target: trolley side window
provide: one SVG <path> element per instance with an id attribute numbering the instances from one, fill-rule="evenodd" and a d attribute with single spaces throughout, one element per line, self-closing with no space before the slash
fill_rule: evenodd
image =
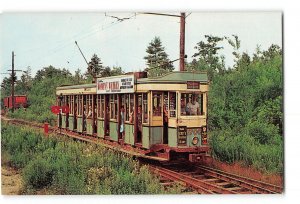
<path id="1" fill-rule="evenodd" d="M 92 116 L 92 110 L 93 112 L 92 107 L 92 95 L 87 95 L 86 98 L 86 108 L 85 113 L 87 118 L 91 118 Z"/>
<path id="2" fill-rule="evenodd" d="M 70 114 L 74 114 L 74 109 L 73 111 L 74 103 L 74 97 L 72 94 L 70 97 L 70 110 L 69 108 Z"/>
<path id="3" fill-rule="evenodd" d="M 148 100 L 147 93 L 143 93 L 142 97 L 143 101 L 142 99 L 143 103 L 143 108 L 142 106 L 143 110 L 143 123 L 148 123 Z"/>
<path id="4" fill-rule="evenodd" d="M 184 116 L 203 115 L 203 93 L 199 94 L 191 93 L 182 93 L 181 96 L 181 108 L 180 106 L 181 111 L 181 115 Z"/>
<path id="5" fill-rule="evenodd" d="M 100 118 L 101 108 L 101 95 L 96 95 L 97 99 L 97 103 L 96 101 L 97 107 L 97 118 Z"/>
<path id="6" fill-rule="evenodd" d="M 79 95 L 78 98 L 78 111 L 77 111 L 79 116 L 83 115 L 82 114 L 82 104 L 83 106 L 82 101 L 82 95 Z"/>
<path id="7" fill-rule="evenodd" d="M 130 104 L 129 107 L 129 123 L 134 123 L 134 94 L 130 94 L 129 97 Z"/>
<path id="8" fill-rule="evenodd" d="M 74 97 L 74 115 L 77 115 L 78 113 L 78 109 L 77 111 L 78 105 L 78 98 L 75 94 Z"/>
<path id="9" fill-rule="evenodd" d="M 97 95 L 97 117 L 100 118 L 104 118 L 104 95 Z"/>
<path id="10" fill-rule="evenodd" d="M 109 95 L 110 107 L 110 118 L 113 119 L 114 117 L 114 95 Z"/>
<path id="11" fill-rule="evenodd" d="M 169 92 L 169 107 L 170 117 L 176 117 L 176 100 L 177 102 L 176 97 L 176 92 Z"/>
<path id="12" fill-rule="evenodd" d="M 130 103 L 129 99 L 129 97 L 130 99 L 129 94 L 125 94 L 124 97 L 125 97 L 124 101 L 125 99 L 124 109 L 125 107 L 125 121 L 129 121 L 129 117 L 130 113 L 129 108 L 130 106 L 129 101 Z"/>
<path id="13" fill-rule="evenodd" d="M 104 118 L 105 108 L 104 103 L 105 105 L 105 95 L 100 95 L 101 99 L 100 110 L 100 118 Z"/>
<path id="14" fill-rule="evenodd" d="M 160 93 L 153 93 L 153 116 L 161 116 L 162 114 L 162 103 L 161 105 L 162 101 L 161 103 L 162 99 L 162 94 Z"/>
<path id="15" fill-rule="evenodd" d="M 117 114 L 116 114 L 118 110 L 117 109 L 117 95 L 111 94 L 110 97 L 110 114 L 111 112 L 110 118 L 113 119 L 117 119 Z"/>

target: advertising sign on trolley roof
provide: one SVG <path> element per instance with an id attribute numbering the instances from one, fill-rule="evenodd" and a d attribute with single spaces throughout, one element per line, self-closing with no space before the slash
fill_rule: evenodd
<path id="1" fill-rule="evenodd" d="M 133 93 L 134 91 L 134 75 L 123 75 L 123 76 L 107 78 L 98 78 L 97 81 L 97 94 L 108 94 L 127 93 Z"/>

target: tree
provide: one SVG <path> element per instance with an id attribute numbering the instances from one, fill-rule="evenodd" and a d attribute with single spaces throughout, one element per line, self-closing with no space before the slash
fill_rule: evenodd
<path id="1" fill-rule="evenodd" d="M 148 55 L 143 58 L 146 60 L 147 67 L 144 71 L 148 71 L 148 76 L 158 76 L 163 74 L 174 70 L 174 67 L 170 62 L 169 58 L 168 60 L 168 55 L 165 51 L 165 49 L 162 45 L 161 41 L 159 37 L 155 37 L 149 44 L 149 45 L 146 50 L 146 51 Z"/>
<path id="2" fill-rule="evenodd" d="M 81 69 L 78 68 L 75 72 L 74 78 L 74 82 L 77 84 L 81 84 L 79 83 L 84 82 L 84 77 L 82 73 L 81 75 Z"/>
<path id="3" fill-rule="evenodd" d="M 232 35 L 234 39 L 232 39 L 228 37 L 224 37 L 227 41 L 232 47 L 234 51 L 231 53 L 233 54 L 235 58 L 234 61 L 235 63 L 234 68 L 238 69 L 236 68 L 240 67 L 238 65 L 238 63 L 241 57 L 239 50 L 240 46 L 240 42 L 241 42 L 238 37 L 237 35 Z"/>
<path id="4" fill-rule="evenodd" d="M 193 56 L 194 57 L 198 57 L 197 62 L 197 64 L 196 69 L 198 66 L 198 69 L 204 66 L 204 70 L 207 70 L 209 79 L 212 80 L 212 79 L 216 72 L 222 73 L 225 71 L 224 58 L 223 58 L 218 55 L 218 51 L 224 48 L 217 45 L 225 38 L 221 38 L 216 36 L 209 35 L 205 35 L 207 42 L 201 41 L 194 47 L 198 50 L 197 51 Z"/>
<path id="5" fill-rule="evenodd" d="M 93 81 L 95 79 L 97 75 L 101 75 L 102 77 L 102 72 L 104 71 L 104 67 L 103 66 L 100 58 L 95 54 L 94 54 L 91 59 L 91 60 L 88 64 L 88 66 L 87 71 L 85 75 L 89 78 L 92 78 Z"/>
<path id="6" fill-rule="evenodd" d="M 122 69 L 121 67 L 117 66 L 113 66 L 113 68 L 111 70 L 111 76 L 115 76 L 124 74 L 125 73 Z"/>
<path id="7" fill-rule="evenodd" d="M 42 69 L 37 71 L 36 75 L 34 79 L 34 82 L 37 82 L 42 80 L 46 78 L 54 78 L 58 77 L 71 78 L 72 76 L 72 74 L 68 71 L 70 70 L 64 69 L 58 69 L 50 65 L 49 67 L 45 67 Z"/>
<path id="8" fill-rule="evenodd" d="M 1 87 L 1 98 L 3 98 L 7 96 L 11 95 L 11 76 L 9 77 L 5 77 L 2 82 Z"/>
<path id="9" fill-rule="evenodd" d="M 21 76 L 20 81 L 19 79 L 16 83 L 16 93 L 19 94 L 23 94 L 27 95 L 29 92 L 32 86 L 32 81 L 31 70 L 30 66 L 28 66 L 26 72 L 25 70 Z"/>
<path id="10" fill-rule="evenodd" d="M 236 63 L 237 70 L 244 70 L 248 69 L 249 66 L 251 62 L 250 56 L 247 53 L 243 52 L 243 53 L 239 59 Z"/>
<path id="11" fill-rule="evenodd" d="M 111 76 L 111 68 L 108 66 L 104 67 L 104 68 L 101 74 L 101 77 L 107 77 Z"/>
<path id="12" fill-rule="evenodd" d="M 270 60 L 274 58 L 274 57 L 278 55 L 282 55 L 282 52 L 281 48 L 277 45 L 272 44 L 268 49 L 268 50 L 263 52 L 263 54 L 262 52 L 263 58 L 266 62 L 266 60 Z"/>

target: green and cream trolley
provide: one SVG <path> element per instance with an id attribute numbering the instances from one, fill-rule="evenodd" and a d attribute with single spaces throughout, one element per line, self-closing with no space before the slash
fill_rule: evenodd
<path id="1" fill-rule="evenodd" d="M 207 153 L 208 149 L 207 136 L 207 110 L 208 82 L 207 73 L 187 72 L 171 72 L 163 76 L 158 77 L 146 78 L 144 72 L 137 72 L 124 75 L 96 79 L 96 83 L 90 84 L 57 87 L 57 105 L 69 107 L 69 113 L 65 113 L 59 114 L 59 123 L 63 129 L 85 135 L 89 135 L 118 144 L 125 148 L 129 146 L 146 155 L 150 155 L 154 157 L 161 157 L 170 160 L 182 157 L 186 157 L 193 161 L 197 160 Z"/>

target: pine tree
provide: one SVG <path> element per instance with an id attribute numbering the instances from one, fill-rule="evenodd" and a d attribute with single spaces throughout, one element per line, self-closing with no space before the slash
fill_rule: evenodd
<path id="1" fill-rule="evenodd" d="M 91 61 L 87 64 L 89 64 L 87 70 L 86 74 L 85 74 L 88 78 L 92 78 L 92 79 L 96 78 L 97 75 L 102 75 L 102 73 L 104 70 L 104 68 L 100 58 L 95 54 L 94 54 L 91 59 Z"/>
<path id="2" fill-rule="evenodd" d="M 165 49 L 162 45 L 161 41 L 159 37 L 155 37 L 149 44 L 149 45 L 146 50 L 146 51 L 148 55 L 143 58 L 146 60 L 147 67 L 144 71 L 148 71 L 148 76 L 158 76 L 163 74 L 174 70 L 174 67 L 170 62 L 169 58 L 168 60 L 168 55 L 165 51 Z"/>

